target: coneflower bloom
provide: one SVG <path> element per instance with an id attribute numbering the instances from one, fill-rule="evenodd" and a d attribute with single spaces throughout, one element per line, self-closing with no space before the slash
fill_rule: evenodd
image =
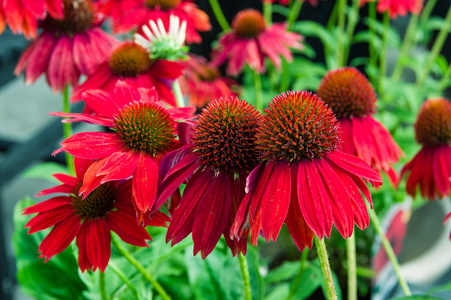
<path id="1" fill-rule="evenodd" d="M 275 24 L 267 26 L 263 17 L 259 11 L 252 9 L 247 9 L 238 13 L 234 18 L 232 24 L 232 31 L 225 33 L 220 39 L 216 48 L 213 52 L 212 64 L 218 66 L 228 60 L 227 69 L 228 74 L 233 75 L 238 75 L 242 70 L 245 64 L 248 64 L 251 68 L 260 73 L 265 71 L 264 58 L 269 58 L 276 68 L 280 68 L 282 61 L 280 56 L 283 56 L 287 61 L 292 61 L 292 54 L 289 48 L 302 49 L 302 36 L 295 33 L 286 31 L 286 24 Z"/>
<path id="2" fill-rule="evenodd" d="M 98 25 L 96 13 L 91 2 L 87 0 L 64 0 L 64 18 L 61 20 L 53 19 L 50 15 L 39 24 L 43 31 L 27 48 L 20 59 L 14 73 L 18 76 L 25 70 L 25 83 L 32 83 L 45 72 L 48 84 L 55 91 L 62 91 L 68 83 L 75 87 L 78 83 L 80 75 L 89 75 L 100 62 L 104 61 L 118 41 L 103 31 Z"/>
<path id="3" fill-rule="evenodd" d="M 258 154 L 255 143 L 255 136 L 260 119 L 260 114 L 256 109 L 245 101 L 237 98 L 221 98 L 213 101 L 202 111 L 193 130 L 192 139 L 192 144 L 188 146 L 188 154 L 186 148 L 177 151 L 185 151 L 185 156 L 169 171 L 159 187 L 159 194 L 156 208 L 172 195 L 182 183 L 189 179 L 178 207 L 174 211 L 166 239 L 171 240 L 173 245 L 178 243 L 191 233 L 194 241 L 194 255 L 200 251 L 203 259 L 213 250 L 222 234 L 233 254 L 246 253 L 246 240 L 234 241 L 230 239 L 230 228 L 241 200 L 245 193 L 245 179 L 253 167 L 257 164 Z"/>
<path id="4" fill-rule="evenodd" d="M 108 264 L 111 252 L 111 231 L 115 232 L 123 241 L 136 246 L 148 247 L 146 240 L 152 240 L 145 229 L 137 224 L 132 203 L 131 181 L 120 183 L 106 183 L 98 186 L 85 200 L 78 196 L 80 187 L 87 169 L 94 161 L 75 158 L 76 177 L 63 174 L 54 174 L 53 176 L 60 181 L 61 185 L 40 192 L 37 196 L 46 195 L 56 193 L 63 194 L 24 209 L 24 214 L 36 214 L 25 226 L 29 234 L 37 232 L 54 226 L 48 235 L 43 240 L 38 249 L 41 258 L 48 260 L 68 247 L 75 237 L 76 243 L 79 250 L 78 263 L 82 272 L 92 269 L 95 271 L 98 267 L 103 273 Z M 152 226 L 165 226 L 169 218 L 162 213 L 158 213 L 157 221 L 153 221 Z"/>
<path id="5" fill-rule="evenodd" d="M 414 125 L 415 131 L 415 137 L 418 143 L 422 145 L 422 148 L 408 164 L 401 170 L 401 177 L 409 171 L 406 187 L 406 192 L 414 198 L 418 187 L 423 198 L 431 199 L 448 197 L 451 193 L 451 103 L 448 99 L 442 98 L 428 99 L 422 106 L 416 120 Z"/>
<path id="6" fill-rule="evenodd" d="M 188 97 L 190 104 L 202 108 L 215 99 L 222 97 L 235 97 L 238 95 L 234 92 L 238 90 L 238 83 L 230 78 L 222 76 L 218 68 L 214 66 L 203 57 L 194 55 L 190 55 L 189 59 L 183 62 L 186 67 L 186 71 L 184 76 L 182 76 L 180 81 L 183 93 Z"/>
<path id="7" fill-rule="evenodd" d="M 186 41 L 188 44 L 195 43 L 201 43 L 202 41 L 201 37 L 198 32 L 208 31 L 211 30 L 211 26 L 208 15 L 203 11 L 197 8 L 197 5 L 191 0 L 142 0 L 139 6 L 134 7 L 124 14 L 124 16 L 113 23 L 113 28 L 115 31 L 120 33 L 127 32 L 134 28 L 138 28 L 138 32 L 140 32 L 142 26 L 148 24 L 150 20 L 154 21 L 156 23 L 158 19 L 161 19 L 166 29 L 169 28 L 170 16 L 173 15 L 179 18 L 181 22 L 186 21 Z"/>
<path id="8" fill-rule="evenodd" d="M 421 12 L 423 5 L 423 0 L 378 0 L 377 7 L 378 12 L 381 13 L 388 12 L 389 16 L 393 19 L 399 16 L 405 16 L 409 11 L 413 14 L 417 15 Z M 376 1 L 374 0 L 360 0 L 360 5 L 363 5 L 367 2 Z"/>
<path id="9" fill-rule="evenodd" d="M 248 176 L 246 184 L 246 195 L 239 208 L 231 232 L 232 236 L 241 240 L 251 232 L 251 243 L 256 246 L 259 233 L 267 240 L 276 240 L 284 221 L 294 241 L 301 251 L 306 247 L 311 248 L 314 234 L 320 239 L 330 236 L 333 223 L 345 239 L 353 233 L 355 223 L 362 231 L 369 225 L 369 217 L 362 193 L 372 206 L 371 195 L 364 180 L 368 180 L 374 184 L 379 184 L 381 180 L 379 175 L 361 159 L 338 150 L 340 142 L 340 127 L 331 109 L 313 93 L 295 91 L 283 93 L 275 97 L 266 109 L 256 136 L 256 142 L 262 154 L 262 161 Z"/>
<path id="10" fill-rule="evenodd" d="M 119 80 L 127 80 L 138 87 L 144 87 L 149 88 L 154 86 L 160 98 L 172 106 L 176 105 L 175 97 L 167 83 L 177 78 L 181 75 L 184 68 L 182 64 L 165 60 L 156 60 L 150 59 L 146 50 L 140 46 L 132 42 L 124 42 L 115 48 L 107 60 L 99 65 L 87 78 L 86 81 L 74 89 L 71 99 L 75 101 L 81 100 L 83 92 L 92 89 L 104 89 L 112 92 L 116 84 Z"/>
<path id="11" fill-rule="evenodd" d="M 35 38 L 37 33 L 38 21 L 44 19 L 48 14 L 55 19 L 59 19 L 63 18 L 63 0 L 16 0 L 12 1 L 4 0 L 0 0 L 0 35 L 4 30 L 7 23 L 14 34 L 23 33 L 27 39 L 30 38 Z"/>
<path id="12" fill-rule="evenodd" d="M 342 147 L 344 152 L 361 158 L 372 167 L 377 170 L 386 172 L 393 184 L 397 183 L 397 174 L 391 164 L 397 163 L 403 153 L 392 137 L 387 129 L 379 122 L 372 117 L 376 110 L 376 105 L 377 99 L 373 88 L 365 76 L 356 69 L 351 67 L 346 67 L 339 69 L 329 71 L 322 80 L 317 91 L 318 96 L 327 104 L 331 107 L 342 128 L 341 138 L 343 141 Z"/>
<path id="13" fill-rule="evenodd" d="M 132 184 L 133 198 L 138 214 L 145 213 L 152 207 L 156 199 L 158 185 L 160 181 L 159 170 L 159 164 L 163 156 L 168 152 L 177 149 L 180 143 L 176 140 L 176 120 L 192 118 L 193 108 L 184 108 L 166 109 L 158 100 L 155 90 L 138 89 L 130 83 L 118 81 L 113 93 L 102 90 L 89 90 L 83 94 L 83 99 L 87 107 L 93 111 L 95 115 L 71 113 L 51 113 L 51 115 L 74 118 L 63 120 L 63 122 L 83 122 L 101 125 L 109 128 L 114 132 L 86 132 L 78 133 L 68 138 L 61 143 L 62 148 L 55 151 L 54 155 L 64 151 L 76 157 L 97 160 L 90 169 L 90 174 L 79 191 L 83 194 L 83 198 L 88 196 L 91 191 L 102 183 L 132 178 Z M 142 215 L 137 219 L 142 219 Z"/>

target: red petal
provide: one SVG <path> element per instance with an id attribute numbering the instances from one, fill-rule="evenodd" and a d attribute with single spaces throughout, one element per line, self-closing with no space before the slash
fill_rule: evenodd
<path id="1" fill-rule="evenodd" d="M 83 180 L 83 184 L 80 188 L 79 192 L 79 196 L 83 195 L 82 196 L 84 200 L 93 190 L 99 186 L 100 186 L 100 182 L 103 177 L 104 176 L 97 176 L 98 170 L 103 166 L 107 159 L 104 159 L 93 162 L 86 172 L 84 177 Z"/>
<path id="2" fill-rule="evenodd" d="M 105 219 L 109 226 L 124 242 L 137 246 L 144 247 L 148 247 L 146 240 L 151 240 L 151 237 L 143 227 L 137 225 L 136 218 L 126 213 L 118 211 L 112 211 L 106 215 Z"/>
<path id="3" fill-rule="evenodd" d="M 108 158 L 106 163 L 103 166 L 98 172 L 97 175 L 107 175 L 101 180 L 101 184 L 109 181 L 118 180 L 122 180 L 130 178 L 132 176 L 138 165 L 139 159 L 139 154 L 130 151 L 126 152 L 118 152 L 114 153 Z"/>
<path id="4" fill-rule="evenodd" d="M 81 182 L 87 170 L 94 161 L 95 160 L 80 159 L 82 158 L 75 157 L 74 160 L 75 170 L 77 179 Z"/>
<path id="5" fill-rule="evenodd" d="M 73 135 L 62 142 L 61 144 L 64 150 L 71 155 L 86 159 L 101 159 L 109 156 L 125 147 L 125 145 L 121 138 L 115 133 L 93 132 L 81 132 Z"/>
<path id="6" fill-rule="evenodd" d="M 151 70 L 152 74 L 157 77 L 163 79 L 168 79 L 173 80 L 178 78 L 183 73 L 184 69 L 185 68 L 183 64 L 176 62 L 165 60 L 157 60 L 157 62 L 156 63 L 152 65 Z"/>
<path id="7" fill-rule="evenodd" d="M 88 227 L 87 230 L 86 245 L 87 249 L 86 250 L 87 257 L 93 267 L 94 272 L 98 267 L 103 273 L 108 264 L 110 258 L 111 252 L 111 236 L 110 229 L 108 225 L 105 220 L 101 218 L 98 218 L 94 220 L 84 220 Z"/>
<path id="8" fill-rule="evenodd" d="M 40 213 L 53 210 L 54 209 L 68 204 L 71 202 L 71 198 L 66 196 L 58 196 L 34 205 L 23 209 L 23 214 L 25 215 L 29 214 Z"/>
<path id="9" fill-rule="evenodd" d="M 116 84 L 114 89 L 114 93 L 119 101 L 123 104 L 121 107 L 130 103 L 134 101 L 138 101 L 142 98 L 136 86 L 131 83 L 131 82 L 124 80 L 119 80 Z"/>
<path id="10" fill-rule="evenodd" d="M 74 192 L 74 187 L 65 185 L 64 184 L 62 185 L 56 186 L 52 188 L 46 189 L 42 191 L 35 195 L 35 197 L 37 197 L 46 195 L 54 193 L 63 193 L 70 194 Z"/>
<path id="11" fill-rule="evenodd" d="M 63 221 L 73 214 L 74 214 L 74 211 L 68 203 L 66 205 L 57 207 L 52 209 L 51 211 L 47 211 L 39 214 L 28 221 L 24 227 L 29 228 L 28 234 L 31 234 L 41 230 L 47 229 L 48 228 Z"/>
<path id="12" fill-rule="evenodd" d="M 446 197 L 451 193 L 451 147 L 447 146 L 441 146 L 436 148 L 436 152 L 434 156 L 432 168 L 433 168 L 433 175 L 438 189 L 443 196 Z"/>
<path id="13" fill-rule="evenodd" d="M 75 187 L 79 184 L 79 182 L 77 178 L 66 174 L 59 173 L 51 175 L 54 177 L 58 180 L 64 184 L 68 186 Z"/>
<path id="14" fill-rule="evenodd" d="M 350 155 L 344 153 L 338 150 L 330 152 L 327 156 L 327 158 L 340 167 L 349 172 L 363 178 L 380 183 L 381 181 L 380 175 L 361 159 L 357 157 Z"/>
<path id="15" fill-rule="evenodd" d="M 92 265 L 87 256 L 87 251 L 89 247 L 88 246 L 86 242 L 87 238 L 88 230 L 88 222 L 84 222 L 80 227 L 79 233 L 77 234 L 76 243 L 77 246 L 79 251 L 78 252 L 78 263 L 81 271 L 83 272 L 92 269 Z"/>
<path id="16" fill-rule="evenodd" d="M 101 116 L 106 117 L 113 120 L 115 115 L 119 113 L 119 111 L 122 107 L 122 103 L 117 99 L 116 95 L 108 91 L 96 89 L 94 90 L 89 90 L 83 93 L 83 99 L 88 107 L 92 109 L 97 115 Z"/>
<path id="17" fill-rule="evenodd" d="M 157 191 L 159 180 L 159 167 L 155 159 L 148 154 L 144 152 L 140 152 L 138 164 L 136 169 L 133 175 L 133 195 L 135 203 L 139 210 L 143 212 L 150 210 L 156 201 Z"/>

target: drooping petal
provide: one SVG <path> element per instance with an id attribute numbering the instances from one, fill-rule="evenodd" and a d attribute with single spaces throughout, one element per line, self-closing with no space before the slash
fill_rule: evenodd
<path id="1" fill-rule="evenodd" d="M 382 182 L 379 174 L 374 170 L 367 165 L 363 160 L 359 158 L 342 152 L 338 150 L 328 153 L 327 157 L 334 163 L 345 170 L 351 173 L 374 182 L 378 183 Z"/>
<path id="2" fill-rule="evenodd" d="M 111 254 L 111 236 L 110 229 L 108 225 L 105 220 L 101 218 L 98 218 L 94 220 L 85 220 L 85 223 L 87 223 L 86 250 L 87 257 L 93 267 L 94 272 L 98 267 L 103 273 L 108 264 Z"/>
<path id="3" fill-rule="evenodd" d="M 74 212 L 70 205 L 68 204 L 54 208 L 50 211 L 43 212 L 34 217 L 26 223 L 25 228 L 29 228 L 28 235 L 48 228 L 63 221 L 73 214 Z"/>
<path id="4" fill-rule="evenodd" d="M 101 185 L 102 184 L 109 181 L 118 180 L 123 180 L 131 177 L 138 166 L 140 154 L 132 151 L 128 151 L 126 152 L 117 152 L 112 154 L 107 160 L 103 167 L 98 171 L 97 175 L 105 175 L 101 181 Z"/>
<path id="5" fill-rule="evenodd" d="M 108 224 L 111 229 L 125 242 L 136 246 L 143 247 L 148 247 L 146 240 L 151 240 L 151 237 L 143 227 L 137 225 L 136 218 L 126 213 L 119 211 L 112 211 L 106 215 L 105 220 Z"/>
<path id="6" fill-rule="evenodd" d="M 44 201 L 23 209 L 23 214 L 25 215 L 29 214 L 40 213 L 50 211 L 59 207 L 67 205 L 71 202 L 71 198 L 67 196 L 57 196 L 59 197 L 54 197 L 48 200 Z"/>
<path id="7" fill-rule="evenodd" d="M 135 203 L 139 210 L 146 212 L 151 209 L 154 204 L 156 200 L 157 195 L 157 191 L 159 180 L 159 167 L 157 163 L 153 157 L 148 154 L 144 152 L 140 152 L 139 157 L 138 164 L 133 175 L 133 195 Z"/>
<path id="8" fill-rule="evenodd" d="M 444 145 L 446 146 L 437 147 L 435 151 L 436 152 L 433 159 L 433 163 L 432 167 L 433 171 L 433 176 L 435 180 L 436 185 L 441 194 L 445 197 L 451 194 L 451 147 Z"/>

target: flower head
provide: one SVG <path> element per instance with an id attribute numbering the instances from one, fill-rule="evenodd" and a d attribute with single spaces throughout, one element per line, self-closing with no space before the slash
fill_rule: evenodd
<path id="1" fill-rule="evenodd" d="M 32 83 L 44 73 L 51 88 L 55 91 L 62 91 L 67 84 L 77 85 L 81 74 L 86 75 L 91 74 L 98 64 L 104 60 L 110 53 L 117 40 L 105 33 L 99 28 L 95 11 L 91 2 L 87 0 L 64 0 L 64 19 L 57 19 L 47 16 L 39 25 L 43 30 L 37 39 L 30 44 L 21 57 L 15 70 L 17 77 L 25 69 L 25 83 Z"/>
<path id="2" fill-rule="evenodd" d="M 330 106 L 338 119 L 342 128 L 341 138 L 343 141 L 343 151 L 349 154 L 358 156 L 375 169 L 379 171 L 383 171 L 387 173 L 392 183 L 397 183 L 397 175 L 391 164 L 398 163 L 400 156 L 404 154 L 391 136 L 387 129 L 379 122 L 372 117 L 376 110 L 376 105 L 377 99 L 373 88 L 365 76 L 356 69 L 351 67 L 345 67 L 328 72 L 321 82 L 317 92 L 321 99 Z"/>
<path id="3" fill-rule="evenodd" d="M 258 151 L 254 142 L 260 118 L 259 112 L 245 101 L 237 98 L 221 98 L 213 101 L 202 111 L 192 133 L 191 143 L 175 151 L 185 155 L 166 175 L 160 186 L 157 206 L 173 194 L 183 182 L 188 181 L 179 205 L 173 214 L 171 224 L 167 234 L 167 241 L 172 240 L 172 245 L 176 244 L 192 232 L 194 244 L 194 255 L 200 251 L 204 259 L 213 249 L 223 233 L 229 247 L 234 255 L 241 252 L 246 253 L 246 240 L 232 241 L 229 236 L 229 232 L 238 207 L 245 193 L 244 188 L 246 176 L 257 163 L 258 157 Z M 182 156 L 168 154 L 168 158 Z"/>
<path id="4" fill-rule="evenodd" d="M 85 176 L 84 183 L 79 191 L 85 199 L 94 188 L 103 183 L 111 181 L 124 180 L 132 177 L 132 186 L 134 205 L 136 206 L 140 221 L 143 221 L 143 214 L 149 211 L 154 205 L 156 198 L 157 188 L 160 181 L 159 166 L 162 156 L 180 146 L 176 139 L 176 120 L 192 118 L 193 108 L 186 108 L 166 109 L 158 100 L 155 91 L 142 88 L 138 89 L 132 84 L 119 80 L 113 93 L 101 90 L 91 90 L 83 93 L 83 99 L 88 107 L 93 111 L 95 115 L 81 114 L 51 113 L 57 116 L 74 118 L 65 122 L 71 122 L 80 121 L 109 127 L 114 132 L 84 132 L 75 134 L 61 143 L 62 147 L 53 154 L 65 151 L 76 157 L 98 160 L 90 167 L 89 176 Z"/>
<path id="5" fill-rule="evenodd" d="M 302 49 L 303 45 L 300 43 L 303 37 L 298 34 L 286 31 L 286 24 L 275 24 L 268 26 L 265 22 L 261 13 L 253 9 L 247 9 L 238 13 L 234 18 L 232 24 L 233 30 L 223 35 L 220 39 L 218 45 L 214 51 L 212 64 L 218 66 L 228 60 L 227 72 L 232 75 L 238 75 L 243 68 L 245 63 L 261 74 L 265 69 L 264 60 L 267 56 L 278 69 L 281 65 L 281 55 L 290 62 L 292 59 L 292 54 L 289 48 Z"/>
<path id="6" fill-rule="evenodd" d="M 420 13 L 423 5 L 423 0 L 379 0 L 377 6 L 377 10 L 381 13 L 388 12 L 391 18 L 395 18 L 399 16 L 405 16 L 409 12 L 416 15 Z"/>
<path id="7" fill-rule="evenodd" d="M 339 142 L 339 126 L 332 111 L 314 94 L 299 91 L 283 93 L 276 96 L 265 110 L 257 135 L 257 143 L 264 159 L 250 174 L 246 181 L 246 196 L 242 201 L 231 229 L 231 236 L 240 240 L 246 237 L 252 231 L 251 241 L 255 246 L 260 232 L 267 241 L 271 238 L 275 241 L 282 226 L 285 222 L 299 250 L 312 246 L 313 235 L 316 234 L 320 239 L 331 234 L 332 223 L 336 226 L 341 235 L 346 238 L 351 235 L 355 224 L 362 229 L 368 227 L 369 219 L 362 193 L 371 204 L 371 196 L 363 178 L 377 184 L 380 180 L 380 176 L 360 159 L 337 150 Z"/>
<path id="8" fill-rule="evenodd" d="M 68 247 L 75 237 L 79 252 L 78 263 L 82 272 L 92 269 L 95 271 L 98 267 L 103 273 L 108 264 L 111 252 L 110 246 L 111 240 L 111 230 L 118 234 L 123 241 L 136 246 L 148 247 L 146 240 L 152 239 L 145 229 L 137 225 L 132 200 L 131 186 L 130 181 L 119 183 L 106 183 L 97 187 L 83 200 L 78 194 L 85 175 L 93 161 L 75 158 L 76 177 L 63 174 L 54 174 L 55 178 L 62 182 L 61 185 L 42 191 L 37 196 L 59 193 L 64 195 L 58 196 L 24 209 L 24 214 L 38 214 L 25 225 L 29 230 L 29 234 L 54 226 L 48 235 L 43 240 L 39 248 L 40 256 L 47 261 L 53 256 L 61 252 Z M 169 218 L 162 213 L 158 213 L 151 225 L 156 226 L 165 226 Z"/>
<path id="9" fill-rule="evenodd" d="M 422 145 L 422 148 L 408 164 L 401 170 L 401 177 L 410 170 L 406 185 L 406 190 L 409 195 L 415 197 L 418 186 L 421 192 L 422 197 L 430 199 L 448 197 L 451 193 L 451 102 L 444 98 L 428 99 L 422 106 L 414 124 L 416 141 Z"/>

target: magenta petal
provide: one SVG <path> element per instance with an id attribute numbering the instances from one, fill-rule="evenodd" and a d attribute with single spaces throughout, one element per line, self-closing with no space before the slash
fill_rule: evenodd
<path id="1" fill-rule="evenodd" d="M 72 56 L 72 39 L 65 35 L 62 35 L 55 46 L 53 51 L 49 62 L 49 66 L 47 72 L 47 77 L 49 84 L 55 92 L 63 90 L 68 83 L 74 85 L 74 77 L 78 72 L 74 64 Z"/>
<path id="2" fill-rule="evenodd" d="M 166 176 L 172 168 L 182 160 L 185 156 L 189 155 L 192 151 L 192 147 L 190 146 L 182 146 L 181 148 L 177 149 L 166 154 L 163 158 L 160 163 L 160 176 L 161 178 L 165 178 Z"/>
<path id="3" fill-rule="evenodd" d="M 97 175 L 105 175 L 101 181 L 101 185 L 102 184 L 109 181 L 118 180 L 123 180 L 131 177 L 137 167 L 139 159 L 139 154 L 131 151 L 126 152 L 118 152 L 114 153 L 108 158 L 106 163 L 103 166 L 98 172 Z"/>
<path id="4" fill-rule="evenodd" d="M 136 169 L 133 175 L 133 195 L 135 203 L 139 210 L 146 212 L 151 209 L 155 202 L 156 201 L 157 191 L 159 180 L 159 167 L 157 163 L 153 157 L 148 154 L 144 152 L 140 152 L 139 157 L 138 164 Z"/>

